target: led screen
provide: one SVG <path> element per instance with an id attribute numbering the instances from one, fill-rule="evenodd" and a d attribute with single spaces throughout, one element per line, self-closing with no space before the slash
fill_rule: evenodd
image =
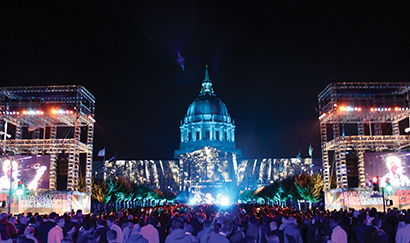
<path id="1" fill-rule="evenodd" d="M 397 187 L 410 187 L 410 152 L 395 152 L 389 153 L 383 152 L 385 153 L 365 153 L 366 180 L 369 181 L 374 177 L 379 177 L 379 185 L 382 187 L 386 186 L 386 181 L 390 182 L 392 186 Z"/>
<path id="2" fill-rule="evenodd" d="M 44 189 L 49 189 L 49 174 L 50 156 L 21 156 L 9 156 L 9 158 L 4 156 L 0 156 L 0 190 L 10 189 L 10 173 L 13 178 L 13 188 L 17 188 L 19 180 L 22 180 L 26 182 L 27 187 L 29 190 Z M 10 164 L 14 165 L 12 172 Z"/>

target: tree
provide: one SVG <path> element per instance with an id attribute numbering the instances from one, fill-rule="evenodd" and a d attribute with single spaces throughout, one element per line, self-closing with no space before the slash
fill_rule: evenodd
<path id="1" fill-rule="evenodd" d="M 276 203 L 274 204 L 280 205 L 283 199 L 282 198 L 283 191 L 281 183 L 281 181 L 274 181 L 274 182 L 268 185 L 261 190 L 258 194 L 258 196 L 264 197 L 274 201 Z"/>
<path id="2" fill-rule="evenodd" d="M 319 200 L 323 195 L 323 189 L 324 183 L 323 176 L 320 174 L 309 175 L 307 174 L 301 174 L 295 178 L 295 182 L 294 183 L 297 190 L 301 198 L 309 202 L 309 207 L 311 207 L 311 203 L 318 202 Z"/>
<path id="3" fill-rule="evenodd" d="M 244 202 L 247 203 L 253 202 L 256 198 L 257 200 L 257 196 L 255 195 L 255 191 L 251 190 L 247 191 L 245 191 L 239 195 L 239 199 Z"/>
<path id="4" fill-rule="evenodd" d="M 92 183 L 91 192 L 92 198 L 103 204 L 107 203 L 106 202 L 107 190 L 107 185 L 104 181 L 98 180 L 93 180 Z"/>

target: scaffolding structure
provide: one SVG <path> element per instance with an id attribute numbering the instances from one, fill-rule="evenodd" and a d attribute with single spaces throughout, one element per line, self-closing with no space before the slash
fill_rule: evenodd
<path id="1" fill-rule="evenodd" d="M 1 133 L 0 146 L 10 155 L 50 155 L 50 173 L 49 180 L 50 190 L 57 190 L 57 162 L 59 154 L 68 154 L 67 191 L 77 191 L 78 187 L 80 163 L 80 154 L 85 154 L 85 170 L 86 192 L 91 193 L 92 161 L 94 127 L 95 97 L 81 85 L 59 85 L 57 86 L 34 86 L 0 87 L 0 129 Z M 80 134 L 86 129 L 86 136 Z"/>
<path id="2" fill-rule="evenodd" d="M 357 156 L 358 184 L 359 187 L 366 187 L 364 153 L 368 151 L 382 152 L 385 151 L 402 151 L 407 150 L 410 145 L 410 136 L 405 133 L 405 128 L 409 127 L 409 118 L 410 114 L 409 105 L 409 95 L 410 83 L 404 82 L 338 82 L 329 84 L 318 96 L 322 157 L 323 164 L 324 186 L 325 190 L 330 189 L 332 169 L 335 170 L 337 188 L 348 188 L 348 173 L 346 161 L 346 155 L 348 151 L 355 151 Z M 334 151 L 334 169 L 330 164 L 329 152 Z M 357 132 L 349 134 L 345 134 L 345 126 L 352 128 Z"/>

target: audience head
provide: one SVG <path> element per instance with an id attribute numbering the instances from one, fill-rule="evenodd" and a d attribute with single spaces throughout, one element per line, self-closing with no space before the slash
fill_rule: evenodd
<path id="1" fill-rule="evenodd" d="M 65 218 L 62 216 L 61 216 L 57 218 L 55 222 L 59 227 L 63 228 L 65 225 Z"/>
<path id="2" fill-rule="evenodd" d="M 56 218 L 57 220 L 58 215 L 54 212 L 50 213 L 50 215 L 48 217 L 49 220 L 53 222 L 55 222 Z"/>
<path id="3" fill-rule="evenodd" d="M 280 241 L 278 237 L 279 236 L 273 235 L 269 236 L 267 239 L 267 243 L 280 243 Z"/>
<path id="4" fill-rule="evenodd" d="M 180 218 L 175 218 L 172 223 L 173 228 L 176 229 L 183 229 L 184 225 L 184 223 L 182 219 Z"/>
<path id="5" fill-rule="evenodd" d="M 374 243 L 386 243 L 388 242 L 388 238 L 384 230 L 378 230 L 373 233 L 372 238 Z"/>
<path id="6" fill-rule="evenodd" d="M 272 231 L 277 229 L 278 227 L 277 228 L 277 223 L 274 221 L 273 220 L 270 224 L 270 230 Z"/>
<path id="7" fill-rule="evenodd" d="M 184 231 L 192 234 L 193 230 L 193 228 L 191 224 L 186 224 L 184 228 Z"/>
<path id="8" fill-rule="evenodd" d="M 378 218 L 374 218 L 372 221 L 372 226 L 377 227 L 375 228 L 380 229 L 382 225 L 382 221 Z"/>
<path id="9" fill-rule="evenodd" d="M 24 232 L 24 235 L 27 236 L 33 236 L 35 231 L 34 232 L 34 228 L 32 227 L 27 227 Z"/>
<path id="10" fill-rule="evenodd" d="M 17 237 L 15 242 L 18 243 L 23 243 L 26 239 L 27 241 L 27 237 L 24 235 L 21 235 L 17 236 Z"/>
<path id="11" fill-rule="evenodd" d="M 114 230 L 108 230 L 106 234 L 108 242 L 111 242 L 116 241 L 117 236 L 117 232 Z"/>
<path id="12" fill-rule="evenodd" d="M 140 234 L 141 230 L 141 226 L 139 224 L 135 224 L 132 229 L 132 233 L 130 234 Z"/>

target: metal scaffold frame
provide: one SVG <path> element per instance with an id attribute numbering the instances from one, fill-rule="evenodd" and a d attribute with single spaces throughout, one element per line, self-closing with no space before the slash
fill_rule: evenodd
<path id="1" fill-rule="evenodd" d="M 358 175 L 359 187 L 366 187 L 364 153 L 368 151 L 398 151 L 407 150 L 410 146 L 410 136 L 401 131 L 399 123 L 409 119 L 410 114 L 409 105 L 409 97 L 410 83 L 404 82 L 339 82 L 330 84 L 318 95 L 322 158 L 323 164 L 324 186 L 325 190 L 330 189 L 332 173 L 333 169 L 335 170 L 337 188 L 348 188 L 348 173 L 346 161 L 346 155 L 348 151 L 353 150 L 356 152 L 357 158 Z M 357 128 L 357 134 L 351 135 L 346 135 L 340 131 L 346 125 L 355 125 Z M 382 131 L 382 124 L 387 124 L 391 126 L 390 134 Z M 328 153 L 334 151 L 334 169 L 331 165 L 331 160 Z"/>
<path id="2" fill-rule="evenodd" d="M 59 154 L 63 153 L 68 154 L 68 163 L 67 190 L 73 191 L 77 191 L 78 187 L 80 163 L 80 154 L 84 153 L 86 158 L 85 167 L 86 192 L 91 193 L 92 160 L 94 128 L 95 97 L 81 85 L 57 85 L 55 86 L 36 86 L 0 87 L 0 128 L 4 135 L 0 141 L 0 145 L 9 155 L 20 155 L 24 154 L 31 155 L 50 155 L 50 173 L 49 180 L 50 190 L 56 190 L 57 182 L 57 162 Z M 14 134 L 7 134 L 10 125 L 15 127 Z M 58 134 L 58 129 L 63 129 L 72 131 L 64 134 Z M 86 138 L 82 140 L 81 131 L 86 130 Z M 68 134 L 73 134 L 70 138 Z M 26 134 L 25 138 L 22 134 Z"/>

